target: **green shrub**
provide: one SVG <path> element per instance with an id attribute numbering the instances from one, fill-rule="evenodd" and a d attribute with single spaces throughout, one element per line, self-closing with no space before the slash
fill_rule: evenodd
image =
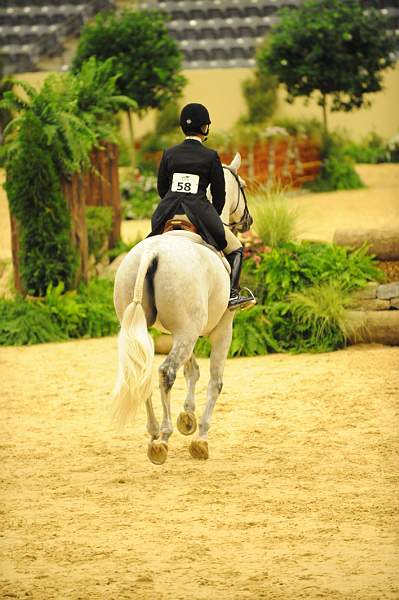
<path id="1" fill-rule="evenodd" d="M 89 255 L 93 255 L 98 262 L 107 253 L 109 236 L 112 229 L 112 224 L 113 212 L 111 207 L 86 207 L 86 220 L 88 240 L 88 247 Z"/>
<path id="2" fill-rule="evenodd" d="M 373 258 L 367 254 L 367 248 L 363 247 L 354 251 L 332 244 L 303 241 L 299 243 L 291 242 L 283 244 L 267 253 L 261 254 L 260 261 L 250 260 L 244 262 L 244 273 L 253 283 L 258 299 L 260 303 L 283 301 L 291 292 L 302 291 L 306 286 L 314 285 L 331 280 L 339 281 L 349 292 L 365 285 L 367 281 L 382 279 L 381 271 L 375 266 Z"/>
<path id="3" fill-rule="evenodd" d="M 290 242 L 279 246 L 266 253 L 260 253 L 257 261 L 251 258 L 244 261 L 241 283 L 253 289 L 259 304 L 247 311 L 237 312 L 235 317 L 232 343 L 228 356 L 251 356 L 273 352 L 324 352 L 343 347 L 350 331 L 345 312 L 350 303 L 351 292 L 365 285 L 368 280 L 382 280 L 383 274 L 375 265 L 372 257 L 368 255 L 366 247 L 353 251 L 330 244 L 304 242 L 298 243 Z M 197 356 L 209 356 L 210 345 L 207 339 L 201 338 L 194 349 Z"/>
<path id="4" fill-rule="evenodd" d="M 348 156 L 356 163 L 363 163 L 376 164 L 390 161 L 389 151 L 387 147 L 387 143 L 379 136 L 373 132 L 367 136 L 359 143 L 348 141 L 343 144 L 343 151 Z"/>
<path id="5" fill-rule="evenodd" d="M 273 119 L 273 126 L 285 129 L 291 136 L 307 136 L 311 138 L 320 144 L 323 136 L 323 125 L 317 118 L 302 118 L 296 119 L 287 117 L 285 118 Z"/>
<path id="6" fill-rule="evenodd" d="M 121 184 L 123 217 L 125 219 L 142 219 L 151 217 L 160 199 L 157 190 L 155 177 L 151 175 L 142 175 L 139 180 L 134 179 L 132 175 Z"/>
<path id="7" fill-rule="evenodd" d="M 354 167 L 355 162 L 346 152 L 341 140 L 330 135 L 325 141 L 322 151 L 322 165 L 320 173 L 317 179 L 308 185 L 314 192 L 323 192 L 348 189 L 356 189 L 365 187 Z"/>
<path id="8" fill-rule="evenodd" d="M 29 294 L 43 296 L 50 282 L 57 283 L 62 281 L 68 289 L 73 286 L 78 260 L 77 253 L 71 245 L 70 231 L 71 227 L 70 214 L 64 197 L 61 192 L 60 178 L 55 166 L 51 149 L 47 146 L 42 124 L 31 111 L 24 114 L 23 125 L 19 131 L 18 145 L 8 165 L 6 187 L 11 212 L 16 218 L 20 226 L 20 269 L 24 287 Z"/>
<path id="9" fill-rule="evenodd" d="M 93 279 L 87 286 L 81 285 L 77 290 L 64 293 L 64 287 L 62 282 L 55 287 L 50 285 L 43 299 L 26 299 L 6 300 L 0 297 L 0 345 L 27 345 L 46 342 L 52 342 L 85 337 L 97 337 L 115 334 L 119 327 L 113 305 L 113 283 L 106 280 Z"/>

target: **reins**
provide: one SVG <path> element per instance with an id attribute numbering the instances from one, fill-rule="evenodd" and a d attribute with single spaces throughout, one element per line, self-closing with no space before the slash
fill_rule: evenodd
<path id="1" fill-rule="evenodd" d="M 222 223 L 226 226 L 230 228 L 236 227 L 242 225 L 246 220 L 249 215 L 249 209 L 248 211 L 247 201 L 244 189 L 241 183 L 237 174 L 231 169 L 227 165 L 222 165 L 223 169 L 227 170 L 232 174 L 238 185 L 238 193 L 236 206 L 235 206 L 233 211 L 230 212 L 230 216 L 234 214 L 238 209 L 240 202 L 240 193 L 242 194 L 244 201 L 244 209 L 243 214 L 241 218 L 238 222 L 232 223 Z"/>

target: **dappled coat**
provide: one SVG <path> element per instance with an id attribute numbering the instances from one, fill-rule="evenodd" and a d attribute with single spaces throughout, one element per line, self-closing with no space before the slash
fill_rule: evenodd
<path id="1" fill-rule="evenodd" d="M 161 200 L 152 217 L 152 229 L 150 236 L 162 233 L 166 221 L 172 218 L 177 214 L 185 214 L 196 227 L 201 236 L 210 244 L 221 250 L 225 248 L 227 243 L 225 238 L 224 229 L 220 216 L 225 202 L 225 180 L 222 166 L 217 152 L 205 147 L 198 139 L 186 139 L 180 144 L 164 151 L 158 173 L 158 190 Z M 206 191 L 209 184 L 213 205 L 207 200 Z"/>

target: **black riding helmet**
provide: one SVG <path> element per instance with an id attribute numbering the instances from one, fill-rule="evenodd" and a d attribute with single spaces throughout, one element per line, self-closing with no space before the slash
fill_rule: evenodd
<path id="1" fill-rule="evenodd" d="M 200 128 L 205 125 L 209 125 L 211 122 L 208 110 L 204 105 L 197 103 L 189 103 L 182 109 L 180 117 L 180 125 L 183 131 L 186 135 L 195 134 L 205 134 Z"/>

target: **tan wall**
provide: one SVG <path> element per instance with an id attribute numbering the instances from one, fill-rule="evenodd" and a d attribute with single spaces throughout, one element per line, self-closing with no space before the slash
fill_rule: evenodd
<path id="1" fill-rule="evenodd" d="M 234 69 L 189 70 L 184 73 L 188 80 L 183 99 L 182 104 L 189 102 L 200 102 L 206 105 L 210 112 L 214 128 L 228 130 L 246 110 L 245 102 L 242 94 L 241 87 L 243 80 L 251 75 L 252 69 Z M 373 130 L 384 138 L 389 138 L 399 131 L 399 61 L 395 69 L 387 71 L 384 78 L 384 91 L 370 96 L 372 103 L 371 109 L 363 109 L 349 113 L 329 113 L 329 126 L 331 130 L 337 128 L 345 128 L 353 138 L 360 138 Z M 306 106 L 304 100 L 298 98 L 292 106 L 285 101 L 285 92 L 280 90 L 278 108 L 275 117 L 308 118 L 316 117 L 321 120 L 321 109 L 314 100 Z M 141 122 L 136 121 L 135 129 L 138 136 L 148 131 L 153 127 L 154 115 L 149 113 Z M 126 131 L 124 127 L 124 136 Z"/>
<path id="2" fill-rule="evenodd" d="M 223 129 L 228 130 L 245 111 L 245 104 L 241 89 L 242 81 L 251 74 L 251 69 L 234 69 L 189 70 L 184 72 L 188 80 L 182 103 L 193 102 L 202 102 L 209 108 L 214 128 L 218 130 Z M 373 131 L 386 138 L 390 137 L 399 131 L 399 61 L 395 69 L 387 71 L 384 78 L 384 91 L 371 96 L 372 108 L 348 113 L 332 113 L 329 117 L 330 129 L 345 127 L 352 137 L 359 138 Z M 290 105 L 284 101 L 285 94 L 281 90 L 279 105 L 276 116 L 281 117 L 305 118 L 314 117 L 321 119 L 321 109 L 315 102 L 311 102 L 306 107 L 303 100 L 297 99 L 294 104 Z M 150 113 L 141 120 L 135 119 L 135 135 L 139 137 L 152 128 L 154 121 L 154 112 Z M 33 85 L 39 86 L 48 73 L 28 73 L 18 77 L 28 81 Z M 123 133 L 127 138 L 127 126 L 124 122 Z"/>

